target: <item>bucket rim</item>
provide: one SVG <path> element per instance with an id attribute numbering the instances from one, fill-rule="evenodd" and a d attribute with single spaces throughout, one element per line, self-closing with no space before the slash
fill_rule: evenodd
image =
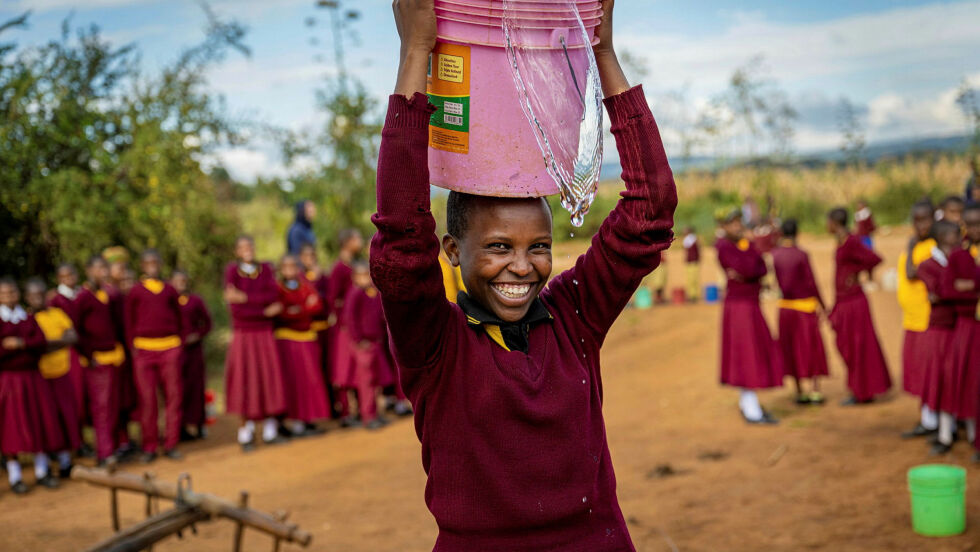
<path id="1" fill-rule="evenodd" d="M 944 487 L 954 485 L 965 484 L 966 480 L 966 469 L 960 466 L 944 464 L 926 464 L 910 468 L 907 473 L 907 478 L 910 485 L 915 484 L 920 486 L 933 487 L 940 486 Z"/>
<path id="2" fill-rule="evenodd" d="M 502 43 L 497 43 L 485 42 L 471 39 L 459 38 L 450 36 L 440 31 L 437 35 L 437 40 L 465 46 L 476 46 L 494 48 L 506 48 L 506 44 Z M 560 48 L 556 48 L 549 46 L 518 46 L 523 50 L 560 50 Z M 570 51 L 586 47 L 582 44 L 574 44 L 567 47 Z M 599 37 L 594 37 L 588 46 L 596 46 L 600 41 Z"/>
<path id="3" fill-rule="evenodd" d="M 473 17 L 483 17 L 478 15 L 468 14 L 459 14 L 455 12 L 448 12 L 458 17 L 454 17 L 440 14 L 436 14 L 437 20 L 439 19 L 479 26 L 498 28 L 502 27 L 503 19 L 499 17 L 489 17 L 487 22 L 466 20 L 459 17 L 459 15 Z M 579 20 L 567 19 L 546 20 L 546 22 L 551 24 L 541 23 L 540 25 L 530 24 L 521 24 L 520 27 L 527 29 L 544 29 L 571 28 L 577 25 Z M 590 30 L 596 28 L 601 22 L 601 18 L 594 19 L 589 18 L 581 20 L 586 28 Z M 519 21 L 540 21 L 533 19 L 519 19 Z"/>

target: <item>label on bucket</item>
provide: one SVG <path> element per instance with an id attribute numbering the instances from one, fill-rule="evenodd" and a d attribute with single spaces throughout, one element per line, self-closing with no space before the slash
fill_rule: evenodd
<path id="1" fill-rule="evenodd" d="M 437 108 L 430 119 L 429 134 L 429 146 L 435 149 L 456 153 L 469 154 L 470 100 L 470 47 L 460 45 L 438 42 L 429 59 L 428 84 L 429 101 Z"/>

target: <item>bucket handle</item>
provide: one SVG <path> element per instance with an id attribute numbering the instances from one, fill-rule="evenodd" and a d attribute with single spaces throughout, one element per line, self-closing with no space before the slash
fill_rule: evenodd
<path id="1" fill-rule="evenodd" d="M 572 80 L 581 103 L 584 107 L 585 103 L 584 95 L 578 83 L 577 76 L 569 55 L 567 39 L 569 35 L 570 29 L 566 28 L 557 28 L 553 30 L 551 37 L 551 43 L 554 48 L 561 47 L 563 51 L 571 76 Z"/>

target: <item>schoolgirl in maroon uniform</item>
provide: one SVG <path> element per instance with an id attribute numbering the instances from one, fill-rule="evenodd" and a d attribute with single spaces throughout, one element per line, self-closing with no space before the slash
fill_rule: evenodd
<path id="1" fill-rule="evenodd" d="M 78 319 L 77 297 L 80 290 L 78 272 L 74 266 L 65 262 L 55 270 L 58 284 L 53 295 L 49 296 L 48 301 L 49 306 L 60 309 L 68 315 L 77 331 Z M 85 387 L 81 353 L 78 342 L 73 346 L 69 348 L 69 371 L 67 375 L 73 395 L 76 410 L 79 414 L 80 420 L 84 425 L 87 415 L 87 410 L 85 398 Z M 93 454 L 92 450 L 84 441 L 79 450 L 89 456 Z"/>
<path id="2" fill-rule="evenodd" d="M 162 388 L 165 402 L 165 432 L 162 444 L 165 456 L 171 459 L 181 459 L 181 454 L 177 451 L 182 423 L 183 381 L 181 359 L 184 333 L 178 291 L 161 277 L 161 257 L 155 250 L 147 250 L 140 255 L 140 263 L 142 276 L 126 296 L 125 314 L 127 339 L 133 353 L 133 370 L 140 401 L 139 416 L 142 433 L 143 463 L 155 460 L 160 446 L 157 398 L 158 388 Z"/>
<path id="3" fill-rule="evenodd" d="M 190 279 L 187 273 L 178 269 L 172 273 L 170 282 L 179 295 L 178 299 L 181 315 L 181 328 L 183 332 L 182 369 L 183 395 L 181 440 L 199 439 L 205 437 L 205 396 L 207 375 L 204 346 L 204 340 L 212 329 L 212 319 L 206 304 L 200 296 L 190 291 Z M 189 432 L 188 428 L 194 429 L 193 433 Z"/>
<path id="4" fill-rule="evenodd" d="M 972 316 L 968 309 L 969 303 L 964 303 L 957 309 L 957 326 L 955 331 L 952 361 L 966 376 L 962 385 L 963 396 L 962 411 L 958 414 L 968 421 L 968 428 L 972 427 L 973 431 L 972 440 L 977 451 L 973 458 L 974 462 L 980 462 L 980 441 L 977 437 L 976 427 L 980 419 L 980 357 L 977 353 L 980 348 L 980 308 L 975 307 Z M 967 255 L 972 264 L 974 279 L 974 294 L 980 294 L 980 267 L 980 203 L 967 203 L 963 213 L 963 223 L 965 230 L 962 250 L 968 255 L 958 254 L 951 257 L 951 264 L 953 268 L 954 284 L 959 286 L 959 291 L 968 291 L 968 281 L 971 266 L 967 261 Z M 975 405 L 972 411 L 969 410 L 971 398 Z M 955 280 L 964 280 L 961 284 L 956 284 Z"/>
<path id="5" fill-rule="evenodd" d="M 835 254 L 836 267 L 835 274 L 836 302 L 828 318 L 836 333 L 836 344 L 848 368 L 848 387 L 852 395 L 842 403 L 851 405 L 870 402 L 891 388 L 891 380 L 886 361 L 875 330 L 869 304 L 861 285 L 861 274 L 870 272 L 883 261 L 878 255 L 864 245 L 848 228 L 848 214 L 845 208 L 835 208 L 828 213 L 827 230 L 838 239 L 838 247 Z"/>
<path id="6" fill-rule="evenodd" d="M 318 261 L 316 249 L 312 244 L 304 244 L 300 250 L 299 259 L 303 269 L 305 279 L 311 283 L 321 299 L 321 308 L 314 315 L 311 327 L 317 334 L 317 338 L 320 348 L 320 353 L 322 378 L 325 384 L 328 406 L 331 412 L 331 417 L 338 417 L 338 413 L 333 386 L 330 383 L 330 332 L 332 312 L 332 301 L 330 297 L 330 278 L 322 269 Z"/>
<path id="7" fill-rule="evenodd" d="M 344 419 L 344 425 L 350 425 L 355 422 L 349 415 L 348 394 L 350 390 L 344 387 L 344 382 L 352 380 L 350 375 L 352 343 L 346 321 L 343 316 L 345 299 L 352 286 L 352 264 L 363 249 L 364 243 L 360 232 L 354 229 L 346 229 L 339 236 L 340 248 L 337 261 L 331 271 L 328 289 L 329 306 L 336 315 L 335 323 L 330 329 L 332 336 L 329 343 L 331 362 L 330 378 L 339 404 L 338 408 Z"/>
<path id="8" fill-rule="evenodd" d="M 402 383 L 415 408 L 415 422 L 428 482 L 425 499 L 439 526 L 436 552 L 506 550 L 512 552 L 546 550 L 605 552 L 634 550 L 615 492 L 615 481 L 603 420 L 599 349 L 610 327 L 671 242 L 676 193 L 664 149 L 642 89 L 629 87 L 611 45 L 612 1 L 606 1 L 595 55 L 626 182 L 622 200 L 601 226 L 590 250 L 568 271 L 550 280 L 552 228 L 550 211 L 544 199 L 502 199 L 450 193 L 443 246 L 452 265 L 459 266 L 467 289 L 456 306 L 446 300 L 430 198 L 427 152 L 429 120 L 433 111 L 425 95 L 428 58 L 437 34 L 432 1 L 399 0 L 393 5 L 402 42 L 402 60 L 395 94 L 391 96 L 381 145 L 378 175 L 378 213 L 372 218 L 379 231 L 372 241 L 371 273 L 381 295 Z"/>
<path id="9" fill-rule="evenodd" d="M 778 422 L 761 407 L 755 390 L 782 387 L 783 371 L 778 349 L 760 309 L 759 298 L 762 278 L 767 274 L 767 267 L 761 253 L 754 244 L 744 238 L 744 229 L 739 211 L 733 211 L 722 220 L 721 225 L 724 235 L 716 243 L 718 260 L 728 279 L 723 309 L 722 325 L 720 381 L 724 385 L 729 385 L 740 389 L 739 408 L 747 422 L 755 424 L 774 424 Z"/>
<path id="10" fill-rule="evenodd" d="M 961 384 L 965 375 L 953 360 L 953 341 L 957 320 L 958 307 L 976 308 L 974 274 L 966 274 L 967 278 L 958 278 L 969 285 L 959 291 L 951 261 L 955 254 L 958 266 L 962 263 L 960 244 L 961 240 L 959 226 L 946 220 L 935 223 L 933 230 L 937 245 L 933 250 L 932 257 L 919 265 L 918 276 L 927 287 L 931 304 L 929 326 L 921 342 L 929 359 L 926 365 L 923 389 L 923 400 L 930 408 L 939 413 L 939 425 L 936 442 L 931 450 L 932 454 L 945 454 L 952 446 L 957 414 L 961 412 Z M 975 399 L 969 401 L 975 409 Z M 970 338 L 969 332 L 964 337 Z"/>
<path id="11" fill-rule="evenodd" d="M 226 360 L 226 396 L 227 412 L 241 416 L 242 423 L 238 431 L 238 441 L 246 452 L 255 449 L 255 422 L 262 420 L 262 440 L 268 444 L 281 442 L 277 417 L 286 413 L 286 406 L 282 372 L 273 332 L 275 319 L 282 311 L 282 305 L 279 301 L 279 290 L 274 270 L 269 264 L 256 262 L 254 242 L 250 236 L 241 236 L 235 242 L 236 261 L 227 266 L 224 275 L 224 298 L 230 309 L 232 321 L 232 335 Z"/>
<path id="12" fill-rule="evenodd" d="M 393 383 L 393 368 L 389 362 L 385 343 L 388 337 L 380 295 L 371 280 L 369 266 L 362 262 L 355 262 L 353 269 L 353 284 L 345 300 L 343 317 L 347 322 L 347 327 L 352 339 L 353 345 L 349 380 L 344 382 L 346 387 L 356 391 L 360 420 L 368 429 L 376 429 L 385 425 L 385 419 L 378 417 L 377 398 L 379 388 Z"/>
<path id="13" fill-rule="evenodd" d="M 781 228 L 782 238 L 780 244 L 772 252 L 774 270 L 782 295 L 779 312 L 779 343 L 786 374 L 794 379 L 797 392 L 797 404 L 823 404 L 824 400 L 819 388 L 819 378 L 829 375 L 823 341 L 820 331 L 818 312 L 823 311 L 825 307 L 814 276 L 808 254 L 797 245 L 798 224 L 794 218 L 784 221 Z M 806 395 L 801 388 L 801 379 L 811 379 L 812 391 Z"/>
<path id="14" fill-rule="evenodd" d="M 33 453 L 36 481 L 47 488 L 57 488 L 57 478 L 51 473 L 48 453 L 62 450 L 65 445 L 54 399 L 39 370 L 38 362 L 48 343 L 34 318 L 19 305 L 20 293 L 16 283 L 7 277 L 0 280 L 0 453 L 8 459 L 6 465 L 11 489 L 17 494 L 25 494 L 30 490 L 23 481 L 17 455 Z"/>
<path id="15" fill-rule="evenodd" d="M 82 355 L 86 406 L 95 434 L 96 456 L 100 464 L 113 462 L 118 458 L 115 454 L 119 415 L 120 372 L 126 361 L 125 348 L 118 338 L 119 334 L 108 295 L 100 290 L 100 271 L 96 263 L 89 262 L 86 272 L 88 279 L 78 292 L 76 300 L 77 316 L 75 324 L 79 337 L 78 348 Z"/>
<path id="16" fill-rule="evenodd" d="M 311 283 L 302 276 L 302 268 L 296 256 L 286 255 L 279 262 L 279 301 L 282 305 L 282 311 L 276 319 L 276 345 L 281 363 L 286 401 L 286 418 L 290 421 L 289 430 L 293 436 L 303 436 L 319 433 L 313 422 L 330 417 L 321 366 L 320 349 L 316 331 L 312 329 L 313 317 L 322 310 L 322 301 Z"/>

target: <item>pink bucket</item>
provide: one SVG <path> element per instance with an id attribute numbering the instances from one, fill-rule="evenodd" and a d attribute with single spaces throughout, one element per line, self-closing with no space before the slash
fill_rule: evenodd
<path id="1" fill-rule="evenodd" d="M 436 0 L 438 41 L 432 55 L 428 89 L 430 100 L 437 108 L 430 123 L 429 162 L 431 184 L 446 189 L 478 195 L 504 197 L 540 197 L 558 193 L 557 185 L 548 171 L 535 135 L 521 107 L 521 99 L 514 83 L 501 22 L 503 0 Z M 585 47 L 577 21 L 571 21 L 555 10 L 564 0 L 536 0 L 525 3 L 534 23 L 522 26 L 522 48 L 543 50 L 539 54 L 565 58 L 565 51 Z M 580 0 L 578 6 L 589 34 L 593 36 L 601 14 L 593 12 L 600 2 Z M 562 126 L 577 131 L 581 114 L 570 101 L 568 112 L 550 114 L 562 122 Z M 575 75 L 584 75 L 588 68 L 585 56 L 569 56 Z M 547 17 L 547 4 L 552 4 L 553 17 Z"/>

